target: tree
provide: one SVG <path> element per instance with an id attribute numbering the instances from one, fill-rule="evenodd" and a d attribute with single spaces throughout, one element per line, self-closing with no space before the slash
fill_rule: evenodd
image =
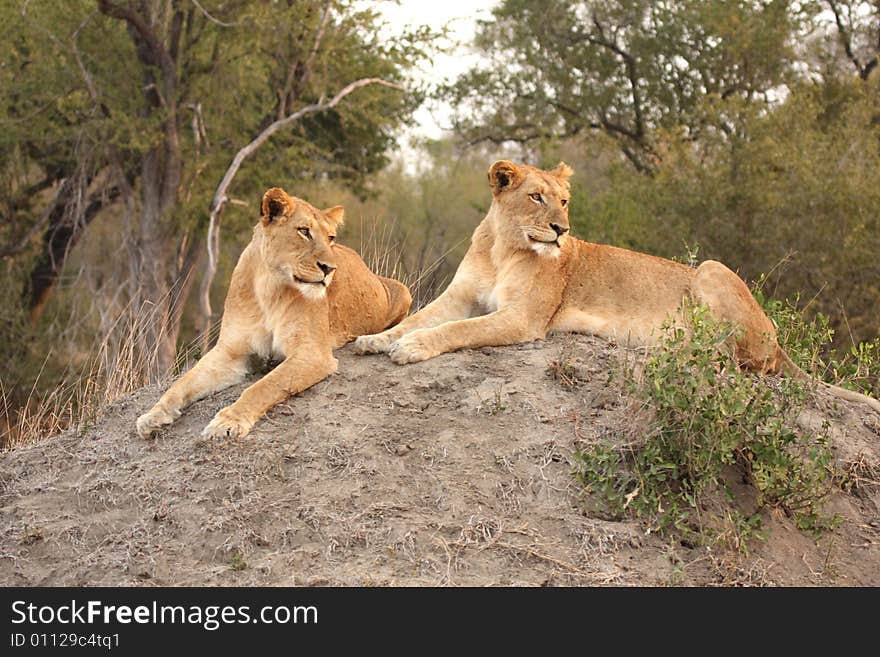
<path id="1" fill-rule="evenodd" d="M 504 0 L 493 12 L 493 19 L 482 23 L 475 43 L 487 61 L 442 90 L 457 108 L 456 129 L 472 141 L 490 140 L 496 143 L 570 137 L 589 131 L 599 131 L 614 140 L 621 152 L 639 172 L 652 173 L 663 156 L 663 133 L 673 133 L 689 140 L 698 140 L 708 131 L 735 132 L 745 107 L 767 108 L 773 104 L 776 90 L 788 80 L 792 67 L 791 37 L 797 26 L 788 1 L 728 0 L 723 2 L 630 0 Z"/>

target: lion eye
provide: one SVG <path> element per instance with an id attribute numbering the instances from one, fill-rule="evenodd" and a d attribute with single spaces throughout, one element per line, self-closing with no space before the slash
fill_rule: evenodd
<path id="1" fill-rule="evenodd" d="M 311 234 L 309 229 L 304 227 L 298 229 L 299 234 L 300 234 L 305 238 L 308 240 L 311 240 Z"/>
<path id="2" fill-rule="evenodd" d="M 330 243 L 334 243 L 336 239 L 336 236 L 334 235 L 330 235 L 329 237 L 328 235 L 328 240 Z"/>
<path id="3" fill-rule="evenodd" d="M 566 199 L 561 199 L 561 203 L 562 207 L 566 207 L 568 203 L 568 200 Z"/>
<path id="4" fill-rule="evenodd" d="M 537 193 L 533 193 L 529 194 L 529 198 L 537 203 L 543 203 L 543 199 L 541 194 L 536 192 Z"/>

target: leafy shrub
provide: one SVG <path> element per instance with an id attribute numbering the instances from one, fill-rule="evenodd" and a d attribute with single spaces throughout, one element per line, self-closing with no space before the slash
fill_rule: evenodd
<path id="1" fill-rule="evenodd" d="M 792 423 L 806 396 L 805 383 L 792 378 L 771 379 L 739 370 L 729 347 L 734 336 L 732 326 L 714 321 L 703 306 L 686 310 L 689 329 L 668 325 L 663 345 L 646 361 L 643 376 L 628 375 L 628 385 L 632 394 L 654 412 L 649 428 L 637 441 L 622 445 L 594 445 L 575 454 L 575 475 L 589 492 L 598 493 L 615 515 L 633 514 L 647 521 L 650 530 L 676 533 L 696 543 L 724 539 L 745 552 L 749 538 L 760 533 L 760 517 L 756 511 L 768 506 L 778 507 L 795 518 L 800 528 L 817 530 L 833 522 L 820 511 L 832 483 L 830 466 L 832 457 L 827 437 L 795 432 Z M 757 491 L 756 508 L 744 514 L 731 489 L 738 478 L 746 481 Z M 810 338 L 804 338 L 805 350 Z"/>

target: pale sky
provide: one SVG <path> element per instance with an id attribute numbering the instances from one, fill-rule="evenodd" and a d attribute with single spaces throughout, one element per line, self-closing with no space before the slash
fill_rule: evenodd
<path id="1" fill-rule="evenodd" d="M 449 79 L 453 79 L 471 67 L 480 58 L 469 48 L 475 33 L 477 19 L 489 19 L 491 8 L 497 4 L 497 0 L 400 0 L 399 4 L 390 1 L 366 2 L 385 16 L 391 30 L 403 30 L 408 26 L 428 25 L 437 29 L 448 23 L 451 38 L 463 43 L 452 48 L 448 54 L 437 55 L 431 63 L 422 67 L 419 72 L 423 80 L 434 83 Z M 415 114 L 417 125 L 410 133 L 416 137 L 440 138 L 443 128 L 449 128 L 450 107 L 426 103 Z"/>

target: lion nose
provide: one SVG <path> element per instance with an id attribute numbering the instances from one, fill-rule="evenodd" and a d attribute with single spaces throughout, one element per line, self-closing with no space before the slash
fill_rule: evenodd
<path id="1" fill-rule="evenodd" d="M 555 232 L 559 237 L 569 231 L 569 227 L 563 227 L 553 223 L 551 223 L 550 226 Z"/>
<path id="2" fill-rule="evenodd" d="M 335 271 L 336 267 L 321 262 L 317 262 L 318 266 L 320 270 L 324 273 L 325 277 L 334 271 Z"/>

